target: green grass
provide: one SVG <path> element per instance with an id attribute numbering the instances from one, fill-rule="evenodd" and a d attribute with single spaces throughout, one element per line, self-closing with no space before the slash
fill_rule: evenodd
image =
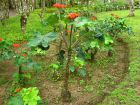
<path id="1" fill-rule="evenodd" d="M 2 26 L 2 24 L 0 24 L 0 37 L 2 37 L 2 38 L 13 42 L 22 41 L 20 40 L 24 41 L 28 40 L 33 34 L 33 33 L 38 32 L 42 32 L 40 33 L 44 34 L 48 32 L 53 28 L 45 26 L 42 24 L 41 24 L 39 15 L 38 13 L 42 10 L 36 10 L 35 12 L 31 13 L 28 19 L 26 30 L 26 32 L 24 35 L 21 31 L 20 24 L 20 16 L 13 17 L 7 20 L 5 26 Z M 45 19 L 48 15 L 49 16 L 50 13 L 45 13 Z"/>
<path id="2" fill-rule="evenodd" d="M 139 105 L 140 103 L 140 96 L 138 96 L 137 91 L 140 91 L 140 90 L 137 90 L 137 85 L 136 85 L 140 79 L 140 30 L 139 26 L 140 20 L 140 10 L 136 10 L 136 16 L 134 17 L 127 17 L 126 19 L 128 24 L 132 27 L 134 32 L 134 36 L 125 36 L 123 37 L 128 44 L 130 50 L 129 55 L 129 69 L 128 73 L 124 79 L 116 88 L 109 96 L 105 98 L 105 100 L 101 103 L 98 105 Z M 114 13 L 122 17 L 126 17 L 128 15 L 128 11 L 115 11 L 111 12 L 104 12 L 96 15 L 100 18 L 104 18 L 111 14 L 112 13 Z"/>

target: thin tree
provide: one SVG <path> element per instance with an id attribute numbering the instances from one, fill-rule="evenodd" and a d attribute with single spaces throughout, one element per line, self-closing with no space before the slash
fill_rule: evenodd
<path id="1" fill-rule="evenodd" d="M 27 17 L 28 19 L 29 14 L 33 9 L 33 5 L 32 0 L 15 0 L 16 5 L 16 9 L 21 16 L 20 19 L 22 33 L 25 33 L 26 31 Z"/>
<path id="2" fill-rule="evenodd" d="M 2 24 L 3 25 L 4 25 L 4 21 L 8 18 L 9 18 L 9 4 L 8 0 L 0 0 L 0 20 Z"/>
<path id="3" fill-rule="evenodd" d="M 135 13 L 134 4 L 134 0 L 127 0 L 127 1 L 129 5 L 130 11 L 128 16 L 131 16 L 129 17 L 134 16 L 135 16 L 134 11 Z"/>

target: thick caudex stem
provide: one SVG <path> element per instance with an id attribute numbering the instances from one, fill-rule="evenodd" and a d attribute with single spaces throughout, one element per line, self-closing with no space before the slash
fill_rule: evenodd
<path id="1" fill-rule="evenodd" d="M 68 87 L 69 73 L 69 66 L 71 59 L 71 52 L 69 49 L 68 54 L 68 60 L 67 61 L 65 71 L 66 69 L 65 75 L 64 86 L 61 93 L 63 103 L 64 102 L 70 102 L 71 98 L 71 94 L 69 90 L 68 91 Z"/>
<path id="2" fill-rule="evenodd" d="M 23 77 L 22 66 L 21 65 L 19 66 L 18 75 L 19 75 L 18 80 L 19 85 L 23 87 L 24 85 Z"/>
<path id="3" fill-rule="evenodd" d="M 71 60 L 72 50 L 72 36 L 73 24 L 71 27 L 71 31 L 69 40 L 69 44 L 67 56 L 67 59 L 65 67 L 65 73 L 64 80 L 64 84 L 61 94 L 63 103 L 64 102 L 70 102 L 71 100 L 71 94 L 68 88 L 69 72 L 69 68 Z"/>
<path id="4" fill-rule="evenodd" d="M 91 62 L 96 62 L 96 58 L 95 57 L 98 51 L 98 48 L 94 48 L 94 51 L 91 51 Z"/>
<path id="5" fill-rule="evenodd" d="M 108 53 L 108 57 L 112 57 L 113 55 L 113 54 L 112 50 L 109 50 Z"/>

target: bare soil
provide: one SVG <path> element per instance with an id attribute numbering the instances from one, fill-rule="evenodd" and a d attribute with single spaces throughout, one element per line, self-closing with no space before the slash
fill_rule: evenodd
<path id="1" fill-rule="evenodd" d="M 110 94 L 110 92 L 117 88 L 117 84 L 118 84 L 122 81 L 126 74 L 128 69 L 128 64 L 129 64 L 128 60 L 129 50 L 127 44 L 124 42 L 120 42 L 115 45 L 114 45 L 116 51 L 114 57 L 110 58 L 107 57 L 107 53 L 103 52 L 102 54 L 102 52 L 98 55 L 97 56 L 97 62 L 93 64 L 89 64 L 87 68 L 87 71 L 89 75 L 85 78 L 77 77 L 71 78 L 69 82 L 70 82 L 69 89 L 70 90 L 72 95 L 72 99 L 71 103 L 62 103 L 61 100 L 60 93 L 62 88 L 63 82 L 62 80 L 55 82 L 53 82 L 49 80 L 47 80 L 47 74 L 45 73 L 40 73 L 40 75 L 38 81 L 37 86 L 40 90 L 41 91 L 40 94 L 44 102 L 44 104 L 42 105 L 47 105 L 46 102 L 47 100 L 49 104 L 50 105 L 96 105 L 103 101 L 106 96 Z M 13 73 L 16 69 L 10 61 L 6 61 L 2 63 L 0 63 L 0 78 L 4 77 L 3 76 L 7 78 L 7 81 L 12 79 L 12 75 Z M 3 105 L 4 97 L 6 93 L 6 87 L 3 85 L 1 85 L 0 88 L 0 105 Z M 83 85 L 79 85 L 79 80 L 84 80 L 87 82 Z M 47 60 L 43 58 L 41 58 L 45 60 L 44 62 Z"/>
<path id="2" fill-rule="evenodd" d="M 102 102 L 106 96 L 110 94 L 110 92 L 117 88 L 117 84 L 118 84 L 122 81 L 126 74 L 128 69 L 128 63 L 129 65 L 128 58 L 129 58 L 128 55 L 129 50 L 127 44 L 123 41 L 114 46 L 116 51 L 115 55 L 114 60 L 112 60 L 106 56 L 108 54 L 106 53 L 102 53 L 102 57 L 100 53 L 97 57 L 99 61 L 100 64 L 99 65 L 97 61 L 94 65 L 90 64 L 88 66 L 87 72 L 88 70 L 88 74 L 92 74 L 93 75 L 86 77 L 88 78 L 75 78 L 74 83 L 71 83 L 70 81 L 69 90 L 70 90 L 72 95 L 72 99 L 71 103 L 62 103 L 61 100 L 61 96 L 60 98 L 61 93 L 60 93 L 62 88 L 63 82 L 64 81 L 61 81 L 53 83 L 48 80 L 43 81 L 41 80 L 39 84 L 39 87 L 41 91 L 41 95 L 44 101 L 44 103 L 47 99 L 49 103 L 49 105 L 96 105 Z M 79 85 L 79 80 L 82 79 L 86 81 L 86 84 L 84 84 L 85 86 L 83 86 Z M 88 86 L 93 89 L 85 90 L 86 86 Z M 102 65 L 102 60 L 106 60 L 103 63 Z M 40 77 L 43 78 L 43 75 Z M 44 79 L 46 75 L 44 75 Z"/>

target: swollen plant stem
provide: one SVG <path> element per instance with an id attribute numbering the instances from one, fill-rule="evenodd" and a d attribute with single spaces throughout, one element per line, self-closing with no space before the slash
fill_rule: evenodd
<path id="1" fill-rule="evenodd" d="M 71 97 L 71 94 L 68 89 L 68 85 L 69 75 L 69 65 L 71 61 L 72 49 L 72 35 L 73 25 L 71 25 L 71 31 L 69 41 L 69 45 L 68 49 L 67 58 L 65 69 L 66 71 L 65 72 L 64 85 L 64 90 L 62 92 L 62 97 L 64 102 L 69 102 Z"/>
<path id="2" fill-rule="evenodd" d="M 73 25 L 71 25 L 71 30 L 69 42 L 69 45 L 67 57 L 68 59 L 67 58 L 66 69 L 65 78 L 64 87 L 67 92 L 68 90 L 68 86 L 69 72 L 69 66 L 71 59 L 71 55 L 72 51 L 71 53 L 72 48 L 71 50 L 72 40 L 72 35 Z"/>
<path id="3" fill-rule="evenodd" d="M 22 85 L 23 85 L 22 82 L 22 66 L 20 64 L 19 69 L 19 73 L 18 71 L 19 77 L 19 84 Z"/>
<path id="4" fill-rule="evenodd" d="M 63 40 L 65 44 L 67 49 L 68 49 L 68 45 L 67 40 L 63 33 L 61 34 L 59 35 L 61 35 Z"/>
<path id="5" fill-rule="evenodd" d="M 98 48 L 96 46 L 94 49 L 94 52 L 91 51 L 91 61 L 94 61 L 95 63 L 96 59 L 95 57 L 98 51 Z"/>

